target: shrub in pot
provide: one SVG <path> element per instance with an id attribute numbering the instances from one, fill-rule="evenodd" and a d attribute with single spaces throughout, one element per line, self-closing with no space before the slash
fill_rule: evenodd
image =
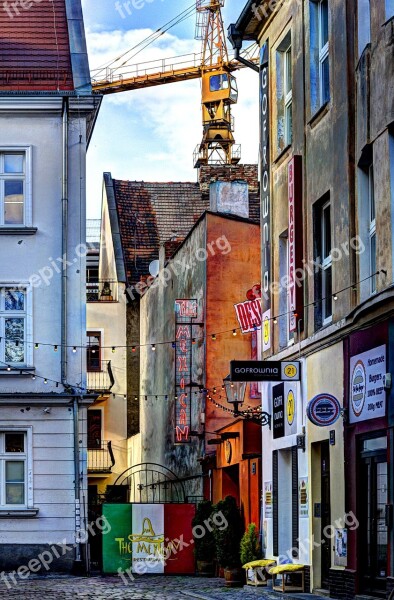
<path id="1" fill-rule="evenodd" d="M 224 568 L 224 572 L 226 583 L 226 587 L 237 587 L 242 585 L 242 574 L 240 558 L 240 543 L 242 535 L 242 519 L 235 498 L 231 496 L 227 496 L 224 500 L 218 502 L 214 508 L 212 513 L 221 514 L 220 526 L 214 525 L 213 531 L 215 540 L 217 560 L 220 566 Z"/>
<path id="2" fill-rule="evenodd" d="M 243 536 L 241 540 L 240 551 L 241 564 L 244 565 L 259 560 L 261 557 L 261 550 L 259 542 L 257 527 L 255 523 L 251 523 L 248 527 Z M 253 569 L 248 568 L 250 569 L 246 569 L 246 581 L 255 581 L 255 574 L 253 573 Z"/>
<path id="3" fill-rule="evenodd" d="M 212 531 L 207 527 L 206 522 L 210 519 L 213 509 L 212 504 L 209 500 L 204 500 L 198 504 L 195 516 L 192 521 L 192 525 L 196 530 L 197 537 L 194 536 L 194 552 L 197 564 L 197 570 L 200 576 L 212 577 L 214 574 L 214 561 L 216 553 L 215 540 Z M 201 535 L 204 529 L 204 535 Z"/>

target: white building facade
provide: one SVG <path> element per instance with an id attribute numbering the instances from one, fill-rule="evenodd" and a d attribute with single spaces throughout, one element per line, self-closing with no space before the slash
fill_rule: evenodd
<path id="1" fill-rule="evenodd" d="M 100 102 L 91 92 L 80 0 L 63 0 L 54 11 L 34 5 L 28 13 L 0 18 L 9 45 L 20 45 L 22 57 L 7 79 L 0 74 L 0 289 L 0 571 L 9 571 L 25 566 L 29 572 L 67 571 L 85 566 L 87 477 L 86 472 L 86 410 L 93 399 L 86 391 L 85 337 L 86 333 L 85 256 L 85 160 L 87 147 Z M 28 27 L 45 35 L 45 47 L 53 49 L 56 61 L 45 54 L 44 43 L 29 35 Z M 4 38 L 0 44 L 2 60 L 1 69 L 9 68 L 10 60 Z M 51 18 L 57 22 L 56 37 L 50 26 Z M 23 46 L 21 35 L 27 40 Z"/>

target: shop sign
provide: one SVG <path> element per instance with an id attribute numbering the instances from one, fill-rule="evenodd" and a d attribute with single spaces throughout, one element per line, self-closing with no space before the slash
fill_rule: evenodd
<path id="1" fill-rule="evenodd" d="M 192 319 L 197 317 L 197 300 L 182 300 L 175 301 L 176 324 L 175 327 L 175 382 L 176 386 L 175 405 L 175 443 L 190 443 L 191 417 L 191 392 L 192 370 L 192 341 L 193 335 L 192 331 L 193 323 Z"/>
<path id="2" fill-rule="evenodd" d="M 271 311 L 269 308 L 263 315 L 263 352 L 270 350 L 271 346 Z"/>
<path id="3" fill-rule="evenodd" d="M 297 396 L 296 387 L 292 384 L 285 382 L 273 387 L 273 438 L 276 439 L 298 433 L 297 432 L 297 421 L 296 416 Z"/>
<path id="4" fill-rule="evenodd" d="M 231 374 L 230 374 L 232 382 L 240 382 L 244 381 L 251 382 L 255 381 L 260 382 L 273 381 L 300 381 L 300 362 L 296 361 L 289 362 L 281 361 L 241 361 L 233 360 L 230 364 Z"/>
<path id="5" fill-rule="evenodd" d="M 246 296 L 247 300 L 243 302 L 234 305 L 237 317 L 242 333 L 244 334 L 256 331 L 261 330 L 262 322 L 261 295 L 261 288 L 260 284 L 256 284 L 247 292 Z"/>
<path id="6" fill-rule="evenodd" d="M 284 394 L 284 382 L 273 387 L 273 438 L 277 439 L 285 436 L 285 417 Z"/>
<path id="7" fill-rule="evenodd" d="M 329 394 L 319 394 L 310 401 L 307 407 L 307 415 L 309 419 L 314 425 L 322 427 L 333 425 L 338 419 L 341 413 L 341 407 L 339 401 L 333 396 Z"/>
<path id="8" fill-rule="evenodd" d="M 289 332 L 291 333 L 297 330 L 297 319 L 296 314 L 302 310 L 302 300 L 303 294 L 302 285 L 296 282 L 296 272 L 297 268 L 302 268 L 302 251 L 303 249 L 302 236 L 303 227 L 302 222 L 302 156 L 293 156 L 288 165 L 288 272 L 289 280 L 288 291 L 289 313 Z"/>
<path id="9" fill-rule="evenodd" d="M 309 504 L 308 481 L 308 477 L 304 477 L 299 479 L 299 514 L 300 518 L 308 518 L 309 514 Z"/>
<path id="10" fill-rule="evenodd" d="M 386 416 L 386 396 L 384 387 L 384 383 L 386 371 L 386 346 L 384 345 L 350 358 L 350 372 L 349 417 L 350 423 L 353 423 Z"/>
<path id="11" fill-rule="evenodd" d="M 273 515 L 272 514 L 272 482 L 264 482 L 264 496 L 265 518 L 267 519 L 271 519 Z"/>
<path id="12" fill-rule="evenodd" d="M 271 200 L 270 195 L 270 118 L 269 75 L 269 49 L 268 40 L 261 46 L 260 57 L 260 100 L 261 130 L 260 134 L 261 148 L 261 224 L 262 246 L 262 274 L 263 314 L 270 314 L 271 304 L 270 290 L 271 276 L 271 208 L 270 204 Z M 270 344 L 266 343 L 263 347 L 263 351 L 270 349 Z"/>
<path id="13" fill-rule="evenodd" d="M 242 333 L 244 334 L 249 333 L 261 329 L 262 321 L 261 298 L 257 298 L 253 300 L 248 301 L 234 305 L 237 317 Z"/>

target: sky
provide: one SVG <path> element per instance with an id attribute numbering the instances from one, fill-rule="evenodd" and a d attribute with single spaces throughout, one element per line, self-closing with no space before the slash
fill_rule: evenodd
<path id="1" fill-rule="evenodd" d="M 197 181 L 197 172 L 193 166 L 193 152 L 202 137 L 200 80 L 189 81 L 111 95 L 104 98 L 100 113 L 88 152 L 87 177 L 87 218 L 100 218 L 103 171 L 109 171 L 115 179 L 154 181 Z M 132 0 L 129 4 L 130 15 L 123 5 L 126 0 L 120 0 L 117 10 L 115 0 L 82 0 L 89 57 L 91 71 L 118 57 L 185 10 L 194 4 L 193 0 Z M 242 163 L 258 162 L 258 75 L 247 68 L 237 72 L 239 92 L 239 102 L 234 108 L 236 143 L 242 144 Z M 195 13 L 162 36 L 132 60 L 131 64 L 201 52 L 201 42 L 194 39 L 195 29 Z M 237 19 L 247 0 L 226 0 L 223 14 L 226 27 Z"/>

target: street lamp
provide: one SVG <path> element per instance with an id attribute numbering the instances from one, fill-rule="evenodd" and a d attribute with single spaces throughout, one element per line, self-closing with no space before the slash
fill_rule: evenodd
<path id="1" fill-rule="evenodd" d="M 234 405 L 234 416 L 239 416 L 239 406 L 243 406 L 247 383 L 245 382 L 232 382 L 229 374 L 223 381 L 224 386 L 228 403 Z"/>

